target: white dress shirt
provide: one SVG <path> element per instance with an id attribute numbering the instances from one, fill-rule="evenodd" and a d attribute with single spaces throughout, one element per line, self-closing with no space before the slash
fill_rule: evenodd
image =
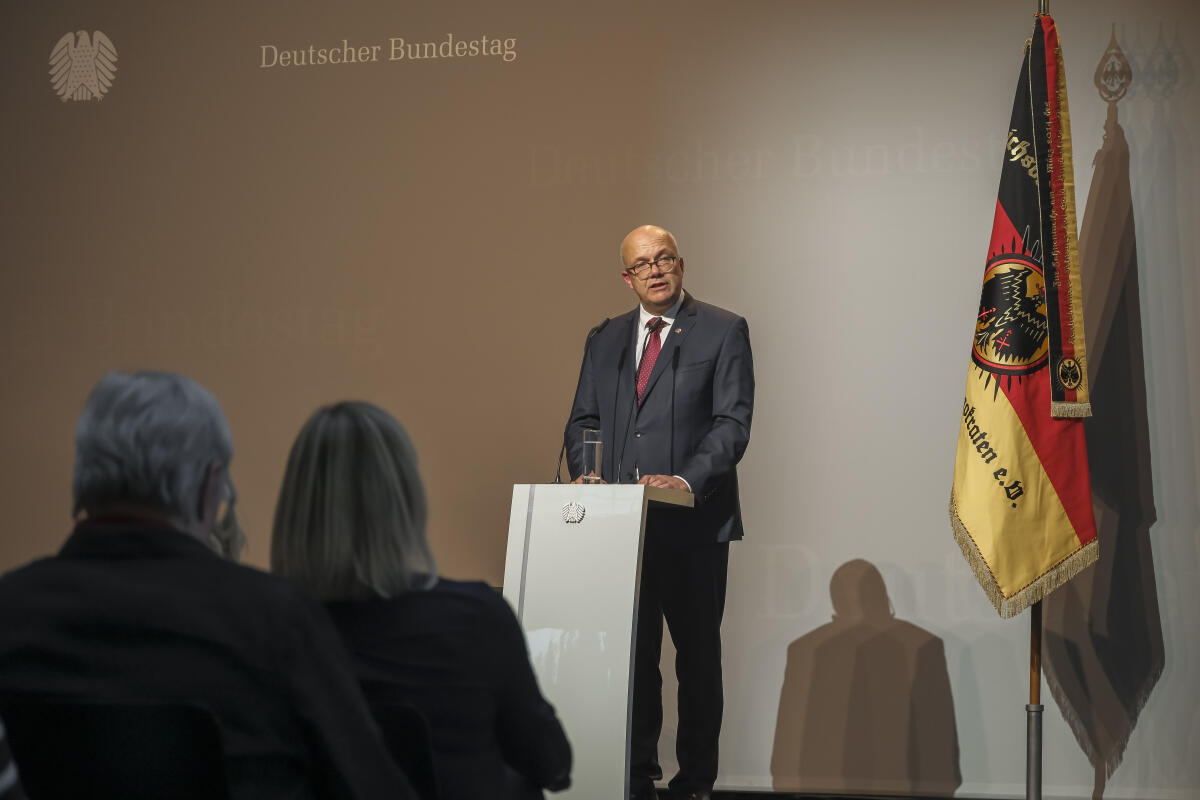
<path id="1" fill-rule="evenodd" d="M 659 315 L 651 314 L 643 306 L 639 306 L 639 324 L 636 329 L 634 345 L 635 351 L 635 369 L 640 366 L 640 362 L 645 349 L 644 345 L 647 341 L 647 324 L 657 317 L 661 318 L 665 324 L 660 327 L 658 333 L 660 345 L 664 343 L 674 323 L 685 296 L 681 289 L 680 296 L 674 305 L 663 314 Z"/>
<path id="2" fill-rule="evenodd" d="M 660 315 L 651 314 L 643 306 L 639 306 L 639 324 L 635 332 L 634 346 L 635 350 L 635 375 L 645 349 L 644 344 L 648 342 L 647 333 L 647 324 L 657 317 L 662 319 L 664 323 L 658 330 L 657 335 L 659 337 L 660 345 L 664 343 L 674 323 L 685 296 L 682 289 L 678 300 L 664 313 Z M 691 490 L 691 487 L 687 480 L 679 475 L 672 476 L 678 478 Z"/>

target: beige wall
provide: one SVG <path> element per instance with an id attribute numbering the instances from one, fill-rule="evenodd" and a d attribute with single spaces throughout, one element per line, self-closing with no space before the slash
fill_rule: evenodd
<path id="1" fill-rule="evenodd" d="M 759 390 L 752 444 L 742 467 L 748 538 L 733 549 L 726 631 L 726 714 L 721 783 L 767 787 L 788 646 L 830 621 L 829 584 L 840 564 L 864 558 L 880 570 L 897 617 L 944 644 L 964 795 L 1014 796 L 1022 784 L 1025 622 L 998 620 L 956 550 L 946 518 L 956 416 L 1014 82 L 1035 4 L 846 2 L 460 3 L 242 4 L 9 4 L 0 31 L 3 118 L 0 309 L 4 535 L 0 535 L 0 568 L 54 551 L 68 531 L 73 422 L 89 385 L 111 367 L 176 369 L 203 382 L 221 398 L 237 439 L 235 470 L 254 565 L 266 564 L 271 511 L 290 440 L 316 404 L 356 396 L 393 410 L 417 440 L 432 504 L 432 542 L 446 574 L 500 582 L 511 483 L 549 481 L 587 328 L 633 305 L 617 273 L 620 236 L 649 220 L 673 228 L 688 259 L 687 288 L 750 319 Z M 1200 301 L 1195 240 L 1198 120 L 1194 60 L 1200 44 L 1200 14 L 1191 0 L 1054 2 L 1064 39 L 1082 210 L 1105 115 L 1091 78 L 1114 24 L 1137 64 L 1154 62 L 1158 37 L 1179 68 L 1171 92 L 1135 91 L 1120 107 L 1132 148 L 1143 284 L 1151 426 L 1159 520 L 1153 532 L 1167 664 L 1105 796 L 1191 797 L 1200 787 L 1200 767 L 1183 755 L 1200 749 L 1198 607 L 1200 330 L 1184 309 Z M 115 84 L 102 102 L 60 102 L 47 79 L 49 51 L 66 31 L 104 30 L 119 51 Z M 1052 704 L 1047 715 L 1046 785 L 1062 796 L 1091 796 L 1093 771 Z M 392 37 L 438 41 L 515 38 L 515 57 L 388 61 Z M 340 48 L 342 41 L 380 48 L 375 63 L 263 68 L 263 49 Z"/>

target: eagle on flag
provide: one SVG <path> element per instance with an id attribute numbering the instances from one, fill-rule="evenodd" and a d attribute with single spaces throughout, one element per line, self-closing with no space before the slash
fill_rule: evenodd
<path id="1" fill-rule="evenodd" d="M 1037 15 L 1032 38 L 1026 43 L 1010 125 L 1004 144 L 1000 185 L 976 321 L 960 425 L 949 511 L 954 536 L 989 599 L 1002 617 L 1014 616 L 1096 561 L 1098 554 L 1083 421 L 1090 413 L 1075 211 L 1073 167 L 1063 61 L 1057 29 L 1050 15 Z"/>

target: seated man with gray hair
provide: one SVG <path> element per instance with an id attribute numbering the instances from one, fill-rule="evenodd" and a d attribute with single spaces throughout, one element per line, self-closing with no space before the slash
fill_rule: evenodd
<path id="1" fill-rule="evenodd" d="M 159 372 L 109 373 L 91 392 L 76 428 L 74 511 L 80 520 L 59 553 L 0 576 L 0 695 L 85 700 L 180 702 L 202 706 L 213 713 L 221 729 L 232 796 L 238 798 L 412 798 L 414 792 L 387 754 L 329 619 L 286 580 L 221 559 L 208 544 L 235 499 L 228 468 L 233 452 L 231 433 L 217 400 L 200 385 L 179 375 Z"/>

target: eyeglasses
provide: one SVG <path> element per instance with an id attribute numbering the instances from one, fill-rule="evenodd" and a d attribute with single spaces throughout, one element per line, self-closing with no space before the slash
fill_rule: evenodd
<path id="1" fill-rule="evenodd" d="M 237 497 L 236 490 L 229 475 L 226 470 L 222 490 L 223 497 L 219 505 L 215 524 L 209 534 L 209 542 L 216 552 L 224 558 L 231 561 L 238 561 L 246 542 L 246 536 L 237 518 L 235 508 Z"/>
<path id="2" fill-rule="evenodd" d="M 227 518 L 232 517 L 237 500 L 237 493 L 231 477 L 227 469 L 223 471 L 221 491 L 221 495 L 218 501 L 218 506 L 216 516 L 219 525 L 224 524 Z"/>
<path id="3" fill-rule="evenodd" d="M 652 261 L 637 263 L 627 268 L 626 272 L 640 279 L 648 275 L 652 270 L 656 266 L 662 274 L 668 274 L 674 271 L 681 257 L 675 255 L 663 255 Z"/>

